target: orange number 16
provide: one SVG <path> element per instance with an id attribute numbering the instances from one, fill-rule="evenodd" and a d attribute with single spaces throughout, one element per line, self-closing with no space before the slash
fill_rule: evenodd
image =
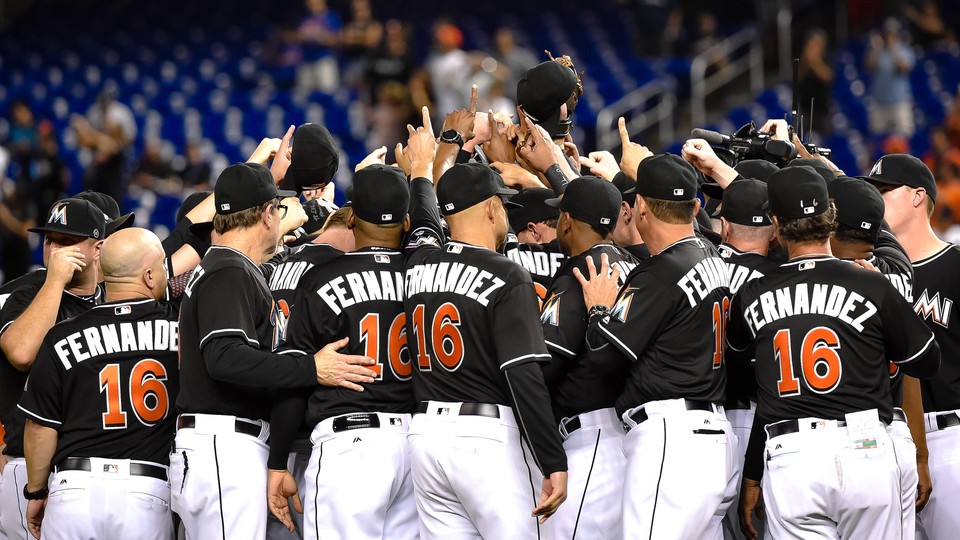
<path id="1" fill-rule="evenodd" d="M 815 393 L 824 394 L 831 392 L 839 384 L 842 374 L 842 365 L 837 352 L 840 348 L 839 338 L 834 330 L 824 327 L 817 327 L 807 332 L 802 341 L 800 365 L 805 384 Z M 780 378 L 778 382 L 778 391 L 780 396 L 799 395 L 801 391 L 799 380 L 794 374 L 794 368 L 791 350 L 791 338 L 789 329 L 781 329 L 776 334 L 773 341 L 775 357 L 780 367 Z"/>
<path id="2" fill-rule="evenodd" d="M 159 361 L 152 359 L 143 359 L 132 368 L 129 384 L 131 406 L 136 417 L 143 425 L 153 425 L 166 417 L 169 411 L 169 396 L 164 382 L 167 378 L 167 370 Z M 103 367 L 99 373 L 100 393 L 106 393 L 107 410 L 102 415 L 103 429 L 122 429 L 127 427 L 127 414 L 122 403 L 122 390 L 120 364 L 114 363 Z"/>

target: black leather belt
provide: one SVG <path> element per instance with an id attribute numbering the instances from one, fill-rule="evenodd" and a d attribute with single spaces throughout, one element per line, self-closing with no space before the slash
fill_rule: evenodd
<path id="1" fill-rule="evenodd" d="M 960 426 L 960 416 L 955 412 L 949 412 L 945 413 L 940 413 L 936 415 L 937 426 L 938 430 L 946 429 L 952 427 Z"/>
<path id="2" fill-rule="evenodd" d="M 262 430 L 262 425 L 237 418 L 234 425 L 235 432 L 259 438 Z M 196 417 L 191 414 L 184 414 L 179 417 L 177 424 L 177 429 L 196 429 Z"/>
<path id="3" fill-rule="evenodd" d="M 374 413 L 358 413 L 339 416 L 334 418 L 332 429 L 334 433 L 357 429 L 376 428 L 380 428 L 380 419 L 378 415 Z"/>
<path id="4" fill-rule="evenodd" d="M 499 406 L 495 404 L 479 403 L 461 403 L 459 410 L 459 416 L 479 416 L 493 418 L 500 418 Z M 429 406 L 428 402 L 420 402 L 417 407 L 416 413 L 420 414 L 424 414 L 433 409 L 437 409 L 435 413 L 431 412 L 431 414 L 442 415 L 444 407 L 440 406 Z"/>
<path id="5" fill-rule="evenodd" d="M 743 398 L 736 398 L 732 399 L 727 399 L 723 405 L 725 410 L 736 410 L 751 409 L 751 403 L 749 399 Z"/>
<path id="6" fill-rule="evenodd" d="M 567 435 L 568 436 L 582 427 L 582 422 L 578 416 L 571 419 L 563 426 L 566 431 Z"/>
<path id="7" fill-rule="evenodd" d="M 893 408 L 893 421 L 898 421 L 907 422 L 906 416 L 903 410 L 898 408 Z"/>
<path id="8" fill-rule="evenodd" d="M 129 475 L 150 477 L 167 482 L 167 470 L 162 466 L 145 463 L 129 463 Z M 57 467 L 57 471 L 83 471 L 92 472 L 92 466 L 90 458 L 66 458 Z M 113 466 L 105 463 L 103 472 L 115 472 L 108 469 Z"/>
<path id="9" fill-rule="evenodd" d="M 783 435 L 800 432 L 800 420 L 785 420 L 767 426 L 766 430 L 768 434 L 769 439 Z M 906 417 L 904 412 L 899 409 L 893 409 L 893 421 L 899 421 L 906 422 Z M 846 422 L 841 420 L 836 423 L 837 427 L 846 427 Z M 820 421 L 815 421 L 813 425 L 817 425 Z"/>
<path id="10" fill-rule="evenodd" d="M 712 402 L 689 400 L 685 400 L 684 399 L 687 411 L 697 410 L 714 412 L 716 407 Z M 649 419 L 649 416 L 644 408 L 633 413 L 630 418 L 637 424 L 639 424 Z"/>

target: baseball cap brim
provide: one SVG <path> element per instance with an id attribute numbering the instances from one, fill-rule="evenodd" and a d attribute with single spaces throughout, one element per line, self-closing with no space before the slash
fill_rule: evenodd
<path id="1" fill-rule="evenodd" d="M 79 233 L 75 231 L 63 228 L 47 226 L 30 228 L 29 227 L 28 232 L 44 234 L 51 233 L 61 234 L 78 237 L 89 238 L 94 238 L 92 235 Z"/>
<path id="2" fill-rule="evenodd" d="M 722 200 L 723 196 L 723 187 L 716 183 L 705 183 L 700 186 L 701 192 L 706 195 L 713 199 Z"/>
<path id="3" fill-rule="evenodd" d="M 499 187 L 496 192 L 497 195 L 501 196 L 503 203 L 506 208 L 522 208 L 524 207 L 520 204 L 513 202 L 506 198 L 515 195 L 519 194 L 519 191 L 509 188 L 503 187 Z"/>
<path id="4" fill-rule="evenodd" d="M 135 221 L 135 214 L 132 212 L 121 216 L 115 220 L 109 221 L 106 224 L 106 234 L 109 235 L 116 231 L 133 226 Z"/>
<path id="5" fill-rule="evenodd" d="M 278 188 L 277 192 L 277 196 L 281 198 L 293 197 L 299 195 L 297 191 L 289 190 L 279 190 Z"/>

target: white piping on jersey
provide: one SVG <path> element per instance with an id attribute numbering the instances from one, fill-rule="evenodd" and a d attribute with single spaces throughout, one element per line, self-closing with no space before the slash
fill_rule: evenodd
<path id="1" fill-rule="evenodd" d="M 538 354 L 534 353 L 514 358 L 505 362 L 500 366 L 500 370 L 502 371 L 506 368 L 515 363 L 529 358 L 540 358 L 551 359 L 552 357 L 548 354 Z"/>
<path id="2" fill-rule="evenodd" d="M 903 364 L 908 363 L 914 360 L 918 357 L 925 351 L 928 349 L 931 344 L 935 341 L 935 337 L 931 332 L 931 335 L 924 347 L 920 349 L 917 353 L 908 358 L 898 362 L 893 362 L 896 364 Z"/>
<path id="3" fill-rule="evenodd" d="M 394 250 L 375 250 L 371 251 L 362 251 L 347 252 L 343 254 L 348 255 L 368 255 L 372 254 L 377 255 L 385 254 L 386 255 L 401 255 L 402 253 L 398 251 Z"/>
<path id="4" fill-rule="evenodd" d="M 255 264 L 247 255 L 236 249 L 228 246 L 220 245 L 214 245 L 209 248 L 212 249 L 224 249 L 232 251 L 240 255 L 247 261 L 260 273 L 259 265 Z"/>
<path id="5" fill-rule="evenodd" d="M 950 249 L 956 246 L 956 244 L 949 243 L 949 244 L 933 255 L 929 257 L 912 264 L 913 267 L 917 267 L 922 266 L 937 259 L 947 252 Z"/>
<path id="6" fill-rule="evenodd" d="M 728 339 L 725 339 L 726 344 L 727 348 L 734 350 L 736 352 L 744 352 L 750 346 L 748 345 L 746 346 L 742 349 L 736 347 L 732 345 Z"/>
<path id="7" fill-rule="evenodd" d="M 277 354 L 288 355 L 293 354 L 297 354 L 308 355 L 310 354 L 303 351 L 294 349 L 286 349 L 288 350 L 278 351 L 277 350 Z"/>
<path id="8" fill-rule="evenodd" d="M 12 325 L 15 320 L 8 322 L 0 328 L 0 335 L 2 335 L 10 325 Z"/>
<path id="9" fill-rule="evenodd" d="M 831 260 L 839 260 L 832 256 L 833 255 L 819 254 L 822 256 L 810 258 L 803 258 L 794 260 L 781 264 L 781 268 L 782 267 L 809 262 L 819 262 Z"/>
<path id="10" fill-rule="evenodd" d="M 553 348 L 560 352 L 568 355 L 571 357 L 575 357 L 576 355 L 574 352 L 548 340 L 545 340 L 545 344 L 549 347 Z"/>
<path id="11" fill-rule="evenodd" d="M 142 300 L 132 301 L 127 301 L 119 300 L 113 301 L 93 307 L 92 309 L 105 308 L 115 307 L 119 305 L 136 305 L 148 303 L 157 301 L 154 299 L 146 299 Z"/>
<path id="12" fill-rule="evenodd" d="M 754 254 L 766 257 L 767 256 L 755 251 L 743 251 L 736 248 L 730 244 L 726 243 L 722 243 L 718 249 L 722 248 L 726 249 L 730 251 L 735 255 L 739 255 Z"/>
<path id="13" fill-rule="evenodd" d="M 620 345 L 621 350 L 626 352 L 634 361 L 638 360 L 636 354 L 627 346 L 620 340 L 615 336 L 602 324 L 599 327 L 601 331 L 605 333 L 608 337 Z"/>
<path id="14" fill-rule="evenodd" d="M 32 417 L 48 423 L 53 423 L 58 425 L 62 425 L 62 422 L 46 418 L 26 409 L 18 403 L 17 408 L 24 412 L 26 414 Z"/>
<path id="15" fill-rule="evenodd" d="M 82 300 L 87 301 L 95 300 L 102 296 L 101 294 L 101 290 L 98 283 L 98 285 L 94 293 L 90 295 L 79 295 L 71 292 L 65 289 L 63 292 L 69 295 Z"/>
<path id="16" fill-rule="evenodd" d="M 209 333 L 200 340 L 199 344 L 199 348 L 203 347 L 205 341 L 213 335 L 215 334 L 227 332 L 237 332 L 243 335 L 243 337 L 251 344 L 260 347 L 259 341 L 251 338 L 247 336 L 244 330 L 235 328 L 227 328 L 213 331 Z"/>

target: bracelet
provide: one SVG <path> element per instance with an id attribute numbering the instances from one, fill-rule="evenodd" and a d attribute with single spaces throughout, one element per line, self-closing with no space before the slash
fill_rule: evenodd
<path id="1" fill-rule="evenodd" d="M 42 500 L 47 498 L 49 493 L 49 488 L 46 486 L 34 492 L 30 492 L 27 485 L 24 485 L 23 491 L 23 495 L 24 499 L 29 500 Z"/>
<path id="2" fill-rule="evenodd" d="M 609 315 L 610 311 L 608 307 L 602 304 L 598 304 L 593 306 L 589 308 L 588 313 L 588 318 L 591 319 L 598 316 L 603 317 Z"/>

